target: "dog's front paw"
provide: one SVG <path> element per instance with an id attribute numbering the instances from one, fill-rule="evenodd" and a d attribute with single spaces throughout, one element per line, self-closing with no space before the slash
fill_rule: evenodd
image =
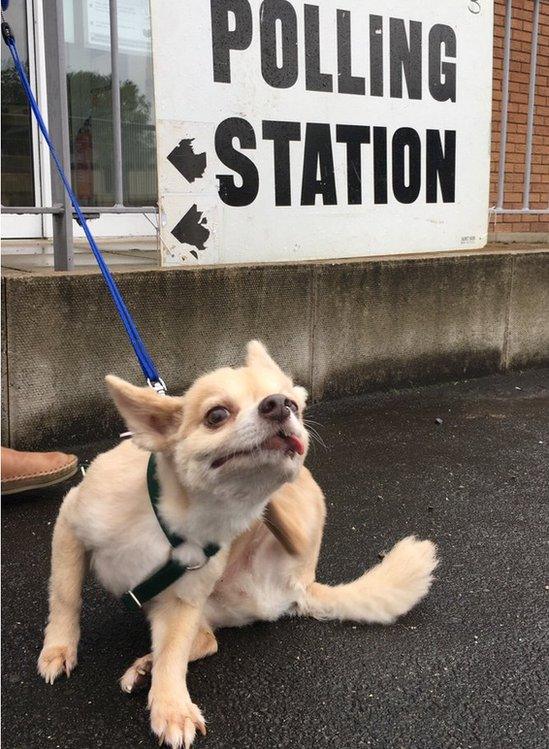
<path id="1" fill-rule="evenodd" d="M 189 700 L 166 699 L 149 694 L 149 704 L 152 730 L 159 739 L 159 743 L 163 743 L 174 749 L 189 749 L 195 737 L 197 728 L 202 735 L 206 734 L 205 722 L 200 710 L 195 704 Z"/>
<path id="2" fill-rule="evenodd" d="M 43 677 L 46 683 L 53 684 L 57 677 L 64 673 L 68 677 L 77 664 L 77 646 L 65 645 L 58 646 L 44 646 L 39 657 L 37 666 L 39 674 Z"/>

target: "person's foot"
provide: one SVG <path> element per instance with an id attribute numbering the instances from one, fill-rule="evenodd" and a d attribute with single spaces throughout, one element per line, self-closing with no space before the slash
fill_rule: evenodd
<path id="1" fill-rule="evenodd" d="M 2 446 L 1 451 L 2 470 L 1 481 L 1 494 L 12 494 L 53 485 L 69 478 L 75 474 L 78 469 L 78 460 L 75 455 L 58 452 L 22 452 Z"/>

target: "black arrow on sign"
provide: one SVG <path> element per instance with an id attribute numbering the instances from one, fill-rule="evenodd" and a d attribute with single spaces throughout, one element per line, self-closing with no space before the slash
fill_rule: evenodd
<path id="1" fill-rule="evenodd" d="M 178 146 L 174 148 L 167 157 L 170 162 L 186 179 L 190 183 L 203 176 L 206 166 L 206 152 L 195 154 L 192 145 L 194 138 L 190 138 L 181 140 Z"/>
<path id="2" fill-rule="evenodd" d="M 204 226 L 208 221 L 198 209 L 196 204 L 193 204 L 183 217 L 171 231 L 172 235 L 181 243 L 190 245 L 201 251 L 205 250 L 205 243 L 208 239 L 210 235 L 210 231 Z M 194 250 L 190 250 L 191 254 L 198 259 L 198 253 Z"/>

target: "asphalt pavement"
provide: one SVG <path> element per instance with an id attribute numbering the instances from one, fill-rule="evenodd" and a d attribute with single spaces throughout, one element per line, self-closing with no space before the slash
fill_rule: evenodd
<path id="1" fill-rule="evenodd" d="M 310 412 L 326 446 L 314 445 L 307 462 L 326 494 L 329 512 L 318 577 L 331 584 L 354 578 L 400 538 L 411 533 L 437 541 L 442 561 L 432 592 L 422 604 L 392 627 L 293 619 L 218 632 L 219 654 L 190 666 L 189 689 L 208 720 L 208 737 L 197 739 L 196 749 L 272 749 L 278 747 L 404 749 L 540 749 L 548 744 L 548 628 L 549 370 L 537 370 L 317 404 Z M 85 588 L 79 664 L 72 676 L 47 687 L 37 676 L 36 666 L 46 614 L 49 549 L 52 527 L 65 486 L 3 499 L 2 600 L 3 749 L 90 749 L 98 747 L 156 747 L 149 730 L 145 691 L 126 696 L 116 682 L 131 660 L 149 650 L 148 630 L 141 616 L 128 614 L 90 579 Z M 72 449 L 88 459 L 105 445 Z"/>

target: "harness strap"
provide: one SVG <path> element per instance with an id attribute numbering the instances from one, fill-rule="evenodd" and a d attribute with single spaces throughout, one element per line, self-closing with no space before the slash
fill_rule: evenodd
<path id="1" fill-rule="evenodd" d="M 171 559 L 155 572 L 131 590 L 127 591 L 122 597 L 121 600 L 125 607 L 132 611 L 137 611 L 141 609 L 143 604 L 149 601 L 175 582 L 183 576 L 188 568 L 174 559 Z"/>
<path id="2" fill-rule="evenodd" d="M 171 547 L 175 548 L 185 542 L 185 539 L 177 534 L 170 531 L 165 524 L 160 515 L 158 507 L 160 492 L 160 488 L 156 472 L 156 458 L 154 453 L 151 453 L 148 463 L 147 470 L 147 483 L 150 501 L 158 522 Z"/>
<path id="3" fill-rule="evenodd" d="M 167 562 L 152 574 L 132 589 L 128 591 L 121 597 L 121 601 L 128 610 L 135 611 L 141 609 L 143 604 L 155 597 L 178 580 L 188 571 L 201 568 L 182 564 L 177 559 L 170 558 Z M 185 539 L 169 530 L 160 515 L 158 506 L 160 493 L 160 486 L 158 481 L 156 469 L 157 467 L 155 454 L 151 453 L 147 468 L 147 483 L 150 502 L 158 523 L 170 545 L 172 550 L 185 543 Z M 202 549 L 207 561 L 219 551 L 219 544 L 209 543 Z"/>

